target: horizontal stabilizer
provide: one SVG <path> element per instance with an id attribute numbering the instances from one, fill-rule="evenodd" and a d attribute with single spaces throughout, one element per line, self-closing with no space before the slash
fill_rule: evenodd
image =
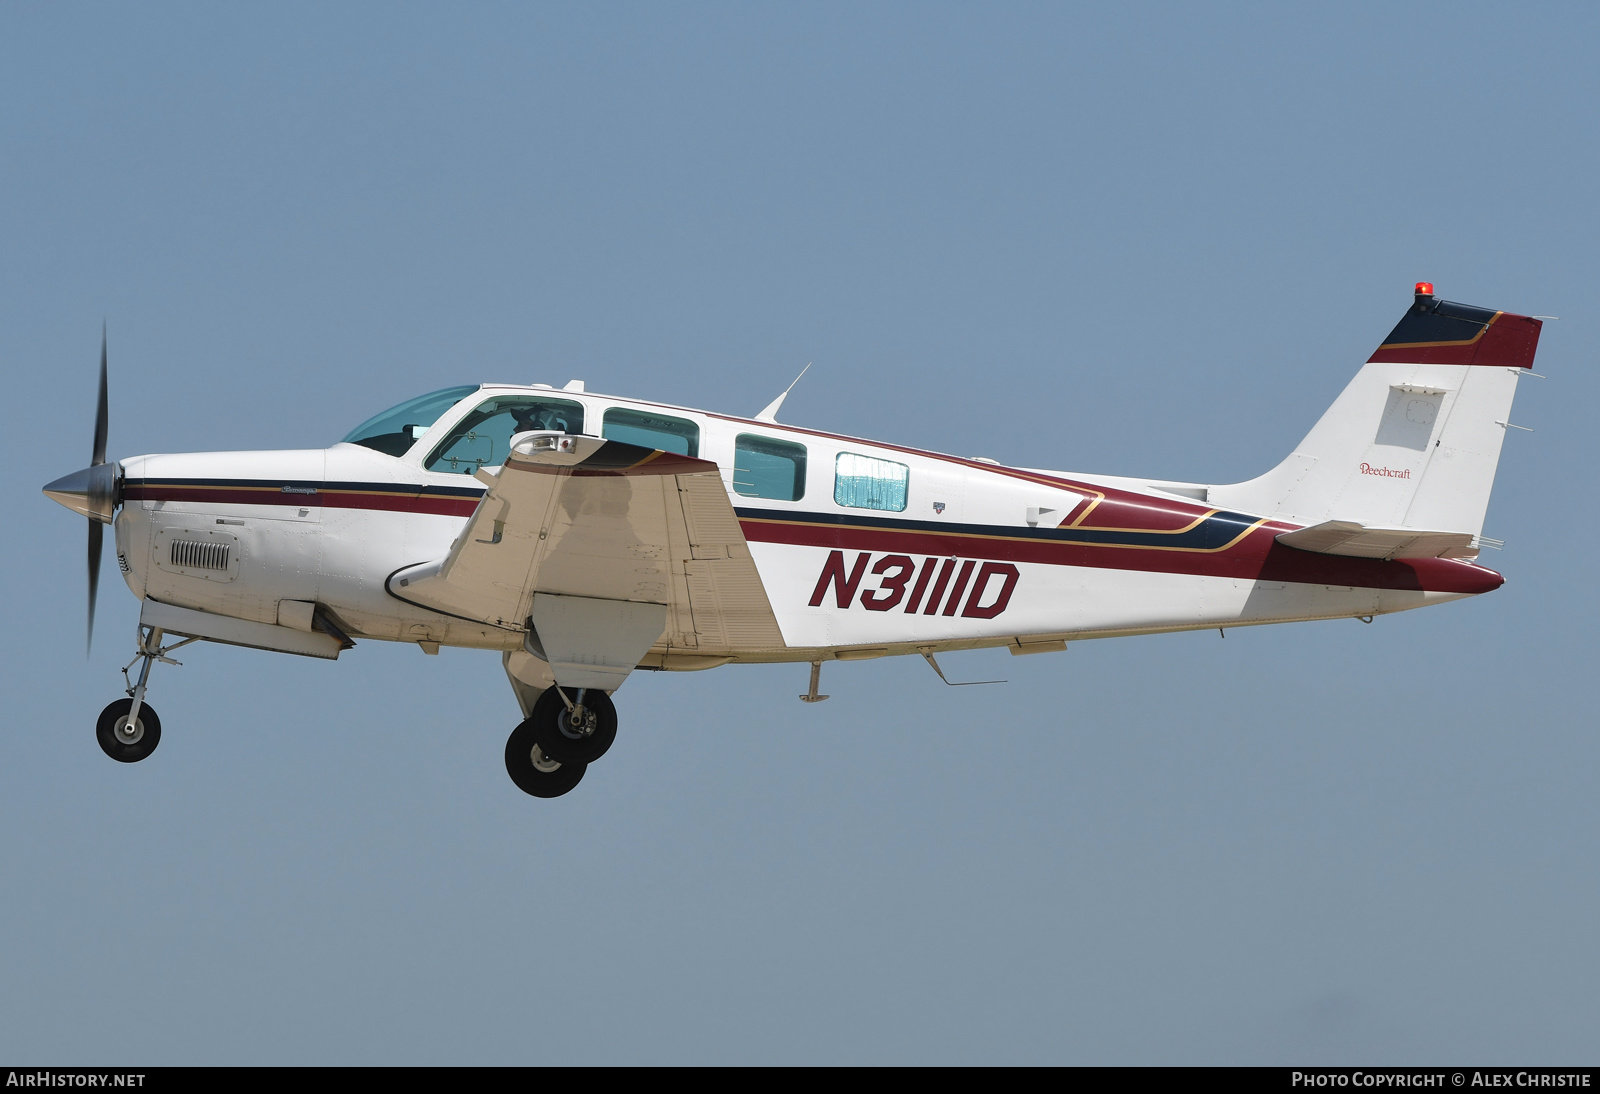
<path id="1" fill-rule="evenodd" d="M 1352 521 L 1333 520 L 1279 534 L 1276 541 L 1291 547 L 1316 553 L 1353 557 L 1385 559 L 1456 558 L 1475 558 L 1478 553 L 1474 535 L 1463 532 L 1452 532 L 1362 524 Z"/>

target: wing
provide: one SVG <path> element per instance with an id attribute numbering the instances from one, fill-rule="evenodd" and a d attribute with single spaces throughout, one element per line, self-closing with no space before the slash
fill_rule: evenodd
<path id="1" fill-rule="evenodd" d="M 450 614 L 521 631 L 531 622 L 540 642 L 596 650 L 624 631 L 633 636 L 609 656 L 627 661 L 627 649 L 658 619 L 649 640 L 627 664 L 629 671 L 654 644 L 708 655 L 782 647 L 781 634 L 715 463 L 594 437 L 534 433 L 517 436 L 503 469 L 477 472 L 489 489 L 446 558 L 399 571 L 389 579 L 389 590 L 400 599 Z"/>

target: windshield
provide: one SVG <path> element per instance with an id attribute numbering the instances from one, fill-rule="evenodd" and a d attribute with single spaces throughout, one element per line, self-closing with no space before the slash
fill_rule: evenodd
<path id="1" fill-rule="evenodd" d="M 358 444 L 392 456 L 403 456 L 418 439 L 447 411 L 462 399 L 478 390 L 478 385 L 466 385 L 439 390 L 407 401 L 368 420 L 342 438 L 342 442 Z"/>
<path id="2" fill-rule="evenodd" d="M 583 406 L 573 401 L 542 396 L 506 395 L 488 398 L 460 419 L 424 464 L 426 469 L 437 472 L 471 474 L 481 467 L 503 464 L 508 453 L 510 438 L 517 433 L 531 430 L 583 433 Z"/>

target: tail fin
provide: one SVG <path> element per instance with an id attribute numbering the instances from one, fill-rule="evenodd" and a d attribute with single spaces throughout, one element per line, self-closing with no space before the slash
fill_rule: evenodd
<path id="1" fill-rule="evenodd" d="M 1273 470 L 1251 481 L 1208 489 L 1209 502 L 1309 526 L 1334 519 L 1367 525 L 1455 532 L 1480 535 L 1519 374 L 1532 365 L 1542 324 L 1538 319 L 1435 299 L 1432 284 L 1419 283 L 1412 307 L 1293 453 Z"/>

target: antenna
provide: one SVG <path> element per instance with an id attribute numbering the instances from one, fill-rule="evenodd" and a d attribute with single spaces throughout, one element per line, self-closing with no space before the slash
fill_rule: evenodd
<path id="1" fill-rule="evenodd" d="M 811 366 L 809 361 L 793 382 L 775 399 L 762 410 L 754 416 L 754 420 L 776 424 L 776 414 L 781 407 L 786 397 Z"/>
<path id="2" fill-rule="evenodd" d="M 933 647 L 919 647 L 918 651 L 927 661 L 942 681 L 949 686 L 970 686 L 980 684 L 1004 684 L 1008 682 L 1004 680 L 953 682 L 948 680 L 935 659 L 933 652 Z"/>

